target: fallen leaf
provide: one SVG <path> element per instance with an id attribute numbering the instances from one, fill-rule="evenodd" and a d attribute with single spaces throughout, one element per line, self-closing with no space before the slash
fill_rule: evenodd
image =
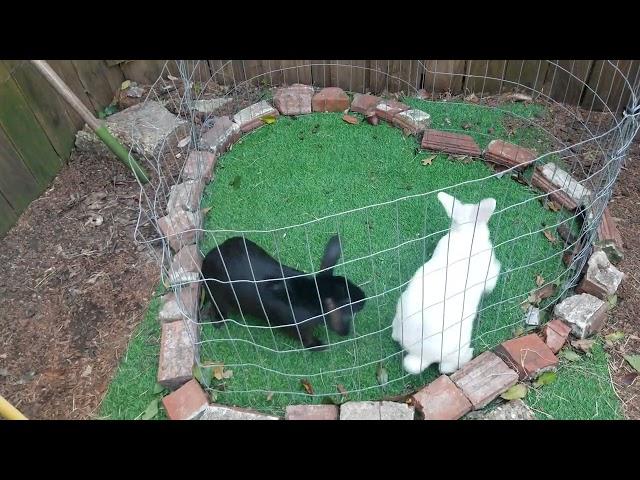
<path id="1" fill-rule="evenodd" d="M 446 124 L 451 125 L 451 121 L 448 117 L 444 119 L 445 123 L 448 123 Z"/>
<path id="2" fill-rule="evenodd" d="M 640 355 L 624 355 L 625 360 L 638 372 L 640 372 Z"/>
<path id="3" fill-rule="evenodd" d="M 639 374 L 636 372 L 631 372 L 621 377 L 621 383 L 625 386 L 627 387 L 632 385 Z"/>
<path id="4" fill-rule="evenodd" d="M 581 357 L 576 353 L 573 351 L 569 349 L 564 349 L 560 352 L 560 356 L 566 359 L 567 360 L 574 362 L 575 361 L 579 361 Z"/>
<path id="5" fill-rule="evenodd" d="M 624 338 L 625 334 L 622 332 L 618 331 L 607 335 L 603 338 L 608 341 L 612 342 L 616 342 Z"/>
<path id="6" fill-rule="evenodd" d="M 276 122 L 276 117 L 274 116 L 264 116 L 266 117 L 261 117 L 261 119 L 264 123 L 268 124 L 272 124 Z"/>
<path id="7" fill-rule="evenodd" d="M 591 340 L 584 339 L 580 340 L 577 340 L 570 342 L 573 347 L 586 353 L 590 353 L 590 352 L 592 348 L 595 343 L 595 340 Z"/>
<path id="8" fill-rule="evenodd" d="M 548 284 L 541 288 L 536 291 L 535 294 L 540 300 L 543 300 L 550 297 L 554 295 L 556 289 L 556 285 L 554 284 Z"/>
<path id="9" fill-rule="evenodd" d="M 533 384 L 533 386 L 537 388 L 546 385 L 553 383 L 557 380 L 557 374 L 556 372 L 548 371 L 549 372 L 545 372 L 539 376 Z"/>
<path id="10" fill-rule="evenodd" d="M 126 90 L 131 85 L 131 81 L 129 80 L 125 80 L 127 81 L 122 82 L 121 86 L 121 90 Z"/>
<path id="11" fill-rule="evenodd" d="M 350 124 L 354 125 L 358 124 L 358 120 L 356 117 L 349 115 L 345 114 L 342 118 L 344 121 Z"/>
<path id="12" fill-rule="evenodd" d="M 232 187 L 237 190 L 240 186 L 241 180 L 241 176 L 237 174 L 229 184 Z"/>
<path id="13" fill-rule="evenodd" d="M 181 79 L 178 77 L 173 76 L 169 74 L 167 77 L 168 79 L 172 81 L 177 81 Z"/>
<path id="14" fill-rule="evenodd" d="M 468 123 L 466 123 L 461 127 L 465 130 L 468 130 L 472 128 L 472 125 Z"/>
<path id="15" fill-rule="evenodd" d="M 218 396 L 217 392 L 212 390 L 212 391 L 209 392 L 209 396 L 211 403 L 215 403 L 217 400 L 217 396 Z"/>
<path id="16" fill-rule="evenodd" d="M 613 309 L 617 304 L 617 295 L 615 294 L 612 295 L 607 297 L 608 308 L 611 309 Z"/>
<path id="17" fill-rule="evenodd" d="M 226 377 L 224 377 L 224 365 L 222 364 L 218 364 L 214 366 L 213 367 L 213 375 L 217 380 L 221 380 Z"/>
<path id="18" fill-rule="evenodd" d="M 274 395 L 274 393 L 273 392 L 269 392 L 267 396 L 266 400 L 270 402 L 272 399 Z"/>
<path id="19" fill-rule="evenodd" d="M 146 409 L 141 418 L 143 420 L 149 420 L 155 417 L 158 413 L 158 399 L 153 399 Z"/>
<path id="20" fill-rule="evenodd" d="M 162 392 L 165 388 L 161 385 L 158 383 L 157 383 L 154 385 L 153 394 L 158 394 Z"/>
<path id="21" fill-rule="evenodd" d="M 545 280 L 542 276 L 538 274 L 536 277 L 535 281 L 537 286 L 540 287 L 544 284 Z"/>
<path id="22" fill-rule="evenodd" d="M 478 97 L 473 93 L 464 98 L 464 100 L 468 102 L 477 103 L 478 101 Z"/>
<path id="23" fill-rule="evenodd" d="M 379 364 L 376 372 L 376 376 L 377 380 L 380 385 L 384 385 L 388 383 L 388 373 L 386 369 L 384 368 L 382 364 Z"/>
<path id="24" fill-rule="evenodd" d="M 204 366 L 194 365 L 192 370 L 192 374 L 197 381 L 202 385 L 207 386 L 211 383 L 212 373 L 212 368 L 209 366 Z"/>
<path id="25" fill-rule="evenodd" d="M 506 400 L 511 400 L 520 399 L 525 397 L 527 393 L 527 386 L 521 383 L 520 383 L 513 386 L 499 396 Z"/>
<path id="26" fill-rule="evenodd" d="M 344 398 L 346 398 L 348 394 L 347 390 L 345 388 L 342 384 L 338 384 L 337 387 L 337 389 Z"/>
<path id="27" fill-rule="evenodd" d="M 87 366 L 83 371 L 81 375 L 81 377 L 88 377 L 92 372 L 92 367 L 91 365 L 87 365 Z"/>
<path id="28" fill-rule="evenodd" d="M 203 209 L 202 208 L 201 212 L 204 216 L 205 215 L 213 208 L 211 207 L 207 207 Z"/>
<path id="29" fill-rule="evenodd" d="M 300 381 L 304 389 L 309 395 L 313 395 L 314 393 L 313 387 L 307 379 L 301 379 Z"/>
<path id="30" fill-rule="evenodd" d="M 525 94 L 519 93 L 513 93 L 508 96 L 508 98 L 516 102 L 529 102 L 533 100 L 531 96 Z"/>
<path id="31" fill-rule="evenodd" d="M 546 206 L 547 206 L 548 209 L 554 212 L 558 212 L 561 208 L 558 204 L 553 201 L 548 201 Z"/>
<path id="32" fill-rule="evenodd" d="M 548 230 L 544 230 L 543 233 L 546 238 L 553 244 L 557 241 L 557 240 L 552 233 Z"/>
<path id="33" fill-rule="evenodd" d="M 191 139 L 190 137 L 186 137 L 181 140 L 177 143 L 178 148 L 183 148 L 187 146 L 190 143 Z"/>
<path id="34" fill-rule="evenodd" d="M 435 155 L 430 155 L 422 159 L 421 163 L 423 166 L 432 165 L 433 160 L 437 157 L 437 154 L 433 154 Z"/>
<path id="35" fill-rule="evenodd" d="M 222 376 L 224 379 L 228 379 L 233 377 L 233 371 L 231 370 L 224 370 Z"/>

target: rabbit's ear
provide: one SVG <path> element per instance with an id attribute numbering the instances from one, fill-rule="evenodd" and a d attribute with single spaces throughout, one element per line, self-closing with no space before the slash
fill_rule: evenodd
<path id="1" fill-rule="evenodd" d="M 447 215 L 452 219 L 452 214 L 454 210 L 454 205 L 459 208 L 459 205 L 454 204 L 459 203 L 454 197 L 444 192 L 439 192 L 437 196 L 438 199 L 443 206 Z"/>
<path id="2" fill-rule="evenodd" d="M 487 223 L 494 212 L 496 207 L 496 200 L 492 198 L 488 198 L 481 201 L 479 205 L 478 217 L 477 218 L 477 223 Z"/>
<path id="3" fill-rule="evenodd" d="M 340 241 L 338 235 L 336 235 L 331 238 L 326 247 L 320 266 L 321 270 L 331 267 L 330 269 L 323 273 L 331 275 L 333 271 L 333 268 L 336 264 L 341 255 Z"/>

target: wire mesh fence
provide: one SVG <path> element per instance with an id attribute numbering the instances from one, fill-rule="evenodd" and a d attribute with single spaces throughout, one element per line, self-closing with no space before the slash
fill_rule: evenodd
<path id="1" fill-rule="evenodd" d="M 165 285 L 172 285 L 200 367 L 214 372 L 205 382 L 217 398 L 238 404 L 300 401 L 320 402 L 324 397 L 377 398 L 404 392 L 435 374 L 434 363 L 445 373 L 458 369 L 474 356 L 527 328 L 525 316 L 536 305 L 543 311 L 574 287 L 597 240 L 597 230 L 624 162 L 626 152 L 638 129 L 638 71 L 621 67 L 620 61 L 604 61 L 583 72 L 578 61 L 465 62 L 461 70 L 455 61 L 401 61 L 399 69 L 373 61 L 188 61 L 168 62 L 144 103 L 159 102 L 184 122 L 180 133 L 167 138 L 161 152 L 142 155 L 153 180 L 140 191 L 139 241 L 155 246 Z M 431 165 L 417 140 L 397 130 L 388 145 L 372 145 L 365 136 L 377 135 L 372 127 L 353 139 L 333 125 L 342 125 L 341 114 L 311 113 L 308 125 L 302 114 L 246 133 L 231 149 L 211 150 L 202 137 L 224 119 L 271 102 L 275 88 L 296 83 L 341 87 L 351 95 L 370 93 L 403 101 L 430 114 L 437 130 L 471 135 L 483 149 L 496 137 L 532 149 L 536 156 L 524 166 L 493 168 L 476 158 L 450 158 L 431 170 L 406 165 Z M 191 235 L 198 248 L 178 249 L 157 222 L 168 213 L 170 192 L 180 185 L 187 185 L 189 228 L 180 235 Z M 208 152 L 218 159 L 213 181 L 203 190 L 185 178 L 184 160 L 194 152 Z M 362 171 L 345 180 L 360 165 L 353 156 L 383 156 L 396 140 L 398 148 L 413 152 L 397 164 L 398 176 L 381 160 L 374 173 Z M 192 263 L 202 266 L 198 272 L 175 269 L 176 249 Z M 309 128 L 318 151 L 301 163 Z M 244 173 L 263 167 L 252 183 L 240 188 Z M 286 127 L 295 130 L 294 142 L 277 140 Z M 535 177 L 544 173 L 552 188 L 536 188 Z M 195 309 L 186 292 L 201 291 L 201 304 Z M 380 184 L 399 184 L 394 194 L 373 188 Z M 564 208 L 557 198 L 569 198 L 575 205 Z M 583 108 L 566 104 L 577 98 Z M 404 190 L 407 178 L 416 185 Z M 484 128 L 469 129 L 469 121 Z"/>

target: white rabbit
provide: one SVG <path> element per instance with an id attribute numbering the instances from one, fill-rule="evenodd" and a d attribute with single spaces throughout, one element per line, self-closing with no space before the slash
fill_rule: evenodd
<path id="1" fill-rule="evenodd" d="M 478 306 L 483 294 L 488 294 L 495 288 L 501 265 L 495 257 L 487 224 L 496 207 L 496 200 L 488 197 L 477 204 L 463 204 L 449 194 L 440 192 L 437 197 L 452 220 L 451 229 L 438 243 L 430 260 L 417 270 L 398 302 L 392 328 L 392 338 L 399 343 L 407 353 L 403 362 L 404 369 L 411 374 L 418 374 L 434 363 L 439 363 L 440 372 L 446 374 L 454 372 L 472 359 L 473 353 L 471 342 L 472 329 Z"/>

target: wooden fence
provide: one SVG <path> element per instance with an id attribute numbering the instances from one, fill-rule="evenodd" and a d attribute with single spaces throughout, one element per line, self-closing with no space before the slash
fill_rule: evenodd
<path id="1" fill-rule="evenodd" d="M 317 86 L 337 86 L 354 91 L 370 91 L 374 93 L 403 91 L 408 92 L 422 88 L 433 93 L 449 91 L 453 94 L 474 92 L 487 94 L 513 90 L 517 86 L 532 89 L 558 101 L 588 109 L 620 111 L 628 102 L 630 89 L 624 79 L 637 86 L 640 61 L 564 60 L 552 62 L 533 60 L 286 60 L 205 60 L 192 63 L 195 81 L 206 81 L 213 77 L 218 83 L 237 84 L 246 81 L 271 85 L 286 83 L 311 83 Z M 53 90 L 27 60 L 0 60 L 0 235 L 7 231 L 26 207 L 45 190 L 70 155 L 77 130 L 82 128 L 83 122 Z M 50 64 L 90 110 L 97 113 L 111 102 L 115 92 L 126 79 L 146 84 L 154 82 L 161 73 L 165 64 L 165 60 L 49 60 Z M 175 64 L 169 62 L 169 70 L 177 76 Z"/>

